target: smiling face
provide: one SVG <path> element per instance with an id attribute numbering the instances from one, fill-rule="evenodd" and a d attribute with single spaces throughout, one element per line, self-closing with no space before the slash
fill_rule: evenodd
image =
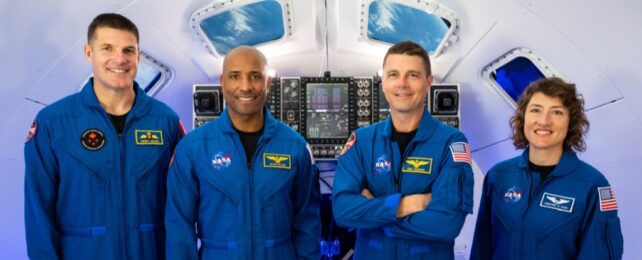
<path id="1" fill-rule="evenodd" d="M 262 117 L 262 110 L 267 98 L 270 79 L 267 73 L 267 65 L 264 57 L 257 49 L 246 47 L 240 47 L 229 53 L 224 62 L 223 71 L 220 80 L 229 115 L 233 120 L 237 118 L 251 119 L 255 118 L 261 121 Z"/>
<path id="2" fill-rule="evenodd" d="M 432 82 L 432 76 L 428 75 L 424 66 L 424 62 L 420 56 L 401 54 L 391 54 L 387 56 L 384 64 L 382 81 L 384 94 L 390 106 L 391 114 L 421 114 L 424 109 L 424 102 L 429 88 Z"/>
<path id="3" fill-rule="evenodd" d="M 563 150 L 564 141 L 567 135 L 570 120 L 569 111 L 563 104 L 560 98 L 548 96 L 540 92 L 533 94 L 526 108 L 524 116 L 524 134 L 529 144 L 531 151 L 535 152 L 548 151 L 561 153 Z"/>
<path id="4" fill-rule="evenodd" d="M 96 28 L 95 35 L 89 43 L 84 46 L 84 54 L 92 66 L 94 77 L 94 87 L 105 90 L 120 91 L 132 89 L 140 58 L 137 39 L 135 35 L 129 31 L 105 27 Z"/>

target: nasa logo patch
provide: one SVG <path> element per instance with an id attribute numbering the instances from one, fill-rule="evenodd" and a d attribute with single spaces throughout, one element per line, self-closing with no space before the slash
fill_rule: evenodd
<path id="1" fill-rule="evenodd" d="M 97 129 L 87 129 L 81 136 L 81 142 L 82 146 L 88 150 L 92 151 L 96 151 L 101 149 L 104 145 L 106 141 L 106 139 L 104 133 Z"/>
<path id="2" fill-rule="evenodd" d="M 522 188 L 515 186 L 511 186 L 504 194 L 504 195 L 503 199 L 505 203 L 510 205 L 518 202 L 521 200 L 523 192 L 524 192 Z"/>
<path id="3" fill-rule="evenodd" d="M 232 152 L 226 155 L 222 152 L 218 152 L 218 153 L 214 155 L 211 161 L 211 166 L 214 170 L 219 171 L 225 170 L 226 169 L 230 166 L 232 161 L 231 158 Z"/>
<path id="4" fill-rule="evenodd" d="M 386 174 L 390 173 L 391 167 L 391 161 L 387 159 L 385 154 L 381 156 L 380 156 L 375 163 L 375 170 L 376 174 Z"/>

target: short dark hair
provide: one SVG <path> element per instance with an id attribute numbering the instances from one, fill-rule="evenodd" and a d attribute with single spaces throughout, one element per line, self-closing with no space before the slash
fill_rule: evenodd
<path id="1" fill-rule="evenodd" d="M 431 65 L 429 56 L 427 52 L 423 47 L 416 43 L 411 41 L 404 41 L 396 44 L 389 48 L 386 54 L 385 54 L 383 63 L 384 67 L 388 56 L 391 54 L 403 54 L 411 56 L 418 56 L 422 59 L 425 69 L 427 76 L 431 76 Z"/>
<path id="2" fill-rule="evenodd" d="M 526 148 L 529 143 L 525 136 L 524 130 L 525 114 L 528 104 L 534 94 L 541 93 L 550 97 L 556 97 L 560 99 L 564 107 L 569 110 L 569 122 L 568 131 L 563 144 L 564 150 L 567 151 L 572 149 L 576 151 L 585 151 L 586 145 L 583 137 L 588 131 L 590 124 L 584 112 L 584 101 L 582 95 L 577 92 L 575 84 L 566 82 L 560 78 L 556 77 L 552 77 L 543 79 L 530 83 L 521 96 L 517 104 L 517 108 L 514 114 L 509 121 L 513 131 L 512 139 L 515 146 L 520 149 Z"/>
<path id="3" fill-rule="evenodd" d="M 104 13 L 100 14 L 94 18 L 88 27 L 87 38 L 88 44 L 94 39 L 97 28 L 106 27 L 116 29 L 124 30 L 130 32 L 136 36 L 137 44 L 139 41 L 139 33 L 137 28 L 135 24 L 130 20 L 124 16 L 116 13 Z"/>

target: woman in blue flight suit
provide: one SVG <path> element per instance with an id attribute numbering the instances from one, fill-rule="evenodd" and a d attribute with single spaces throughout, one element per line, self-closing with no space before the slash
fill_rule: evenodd
<path id="1" fill-rule="evenodd" d="M 574 84 L 569 84 L 558 78 L 548 78 L 530 84 L 518 102 L 516 111 L 510 122 L 513 132 L 513 142 L 517 148 L 526 148 L 522 155 L 497 164 L 487 174 L 484 183 L 471 255 L 471 259 L 621 259 L 623 251 L 623 242 L 614 191 L 601 173 L 590 165 L 578 159 L 575 151 L 585 151 L 584 135 L 588 129 L 589 123 L 583 111 L 583 99 L 578 95 Z"/>

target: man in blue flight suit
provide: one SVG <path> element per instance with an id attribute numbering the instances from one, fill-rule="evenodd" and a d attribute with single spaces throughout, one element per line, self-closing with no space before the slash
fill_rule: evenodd
<path id="1" fill-rule="evenodd" d="M 428 54 L 422 47 L 412 42 L 401 42 L 391 47 L 384 57 L 382 83 L 385 97 L 390 105 L 390 116 L 387 120 L 356 131 L 351 135 L 338 161 L 333 191 L 333 210 L 335 219 L 339 225 L 358 229 L 354 259 L 454 259 L 454 240 L 462 228 L 466 215 L 472 212 L 473 176 L 471 165 L 470 149 L 463 133 L 434 119 L 425 108 L 424 102 L 432 80 Z"/>
<path id="2" fill-rule="evenodd" d="M 167 234 L 167 258 L 175 259 L 318 259 L 320 255 L 319 245 L 320 231 L 318 176 L 313 169 L 313 163 L 309 148 L 303 138 L 289 127 L 273 118 L 265 106 L 271 79 L 267 74 L 267 62 L 265 56 L 254 47 L 240 46 L 231 51 L 225 58 L 220 81 L 227 106 L 220 118 L 212 121 L 196 129 L 182 140 L 177 148 L 168 178 L 168 194 L 166 220 Z M 200 239 L 200 249 L 196 244 Z"/>
<path id="3" fill-rule="evenodd" d="M 84 47 L 84 53 L 93 70 L 93 76 L 80 92 L 69 96 L 48 106 L 39 112 L 30 130 L 25 146 L 25 220 L 28 254 L 31 259 L 163 259 L 164 233 L 163 225 L 167 174 L 172 153 L 184 133 L 177 114 L 166 105 L 147 96 L 134 80 L 140 58 L 138 29 L 130 20 L 118 14 L 109 13 L 96 16 L 88 28 L 88 42 Z"/>

